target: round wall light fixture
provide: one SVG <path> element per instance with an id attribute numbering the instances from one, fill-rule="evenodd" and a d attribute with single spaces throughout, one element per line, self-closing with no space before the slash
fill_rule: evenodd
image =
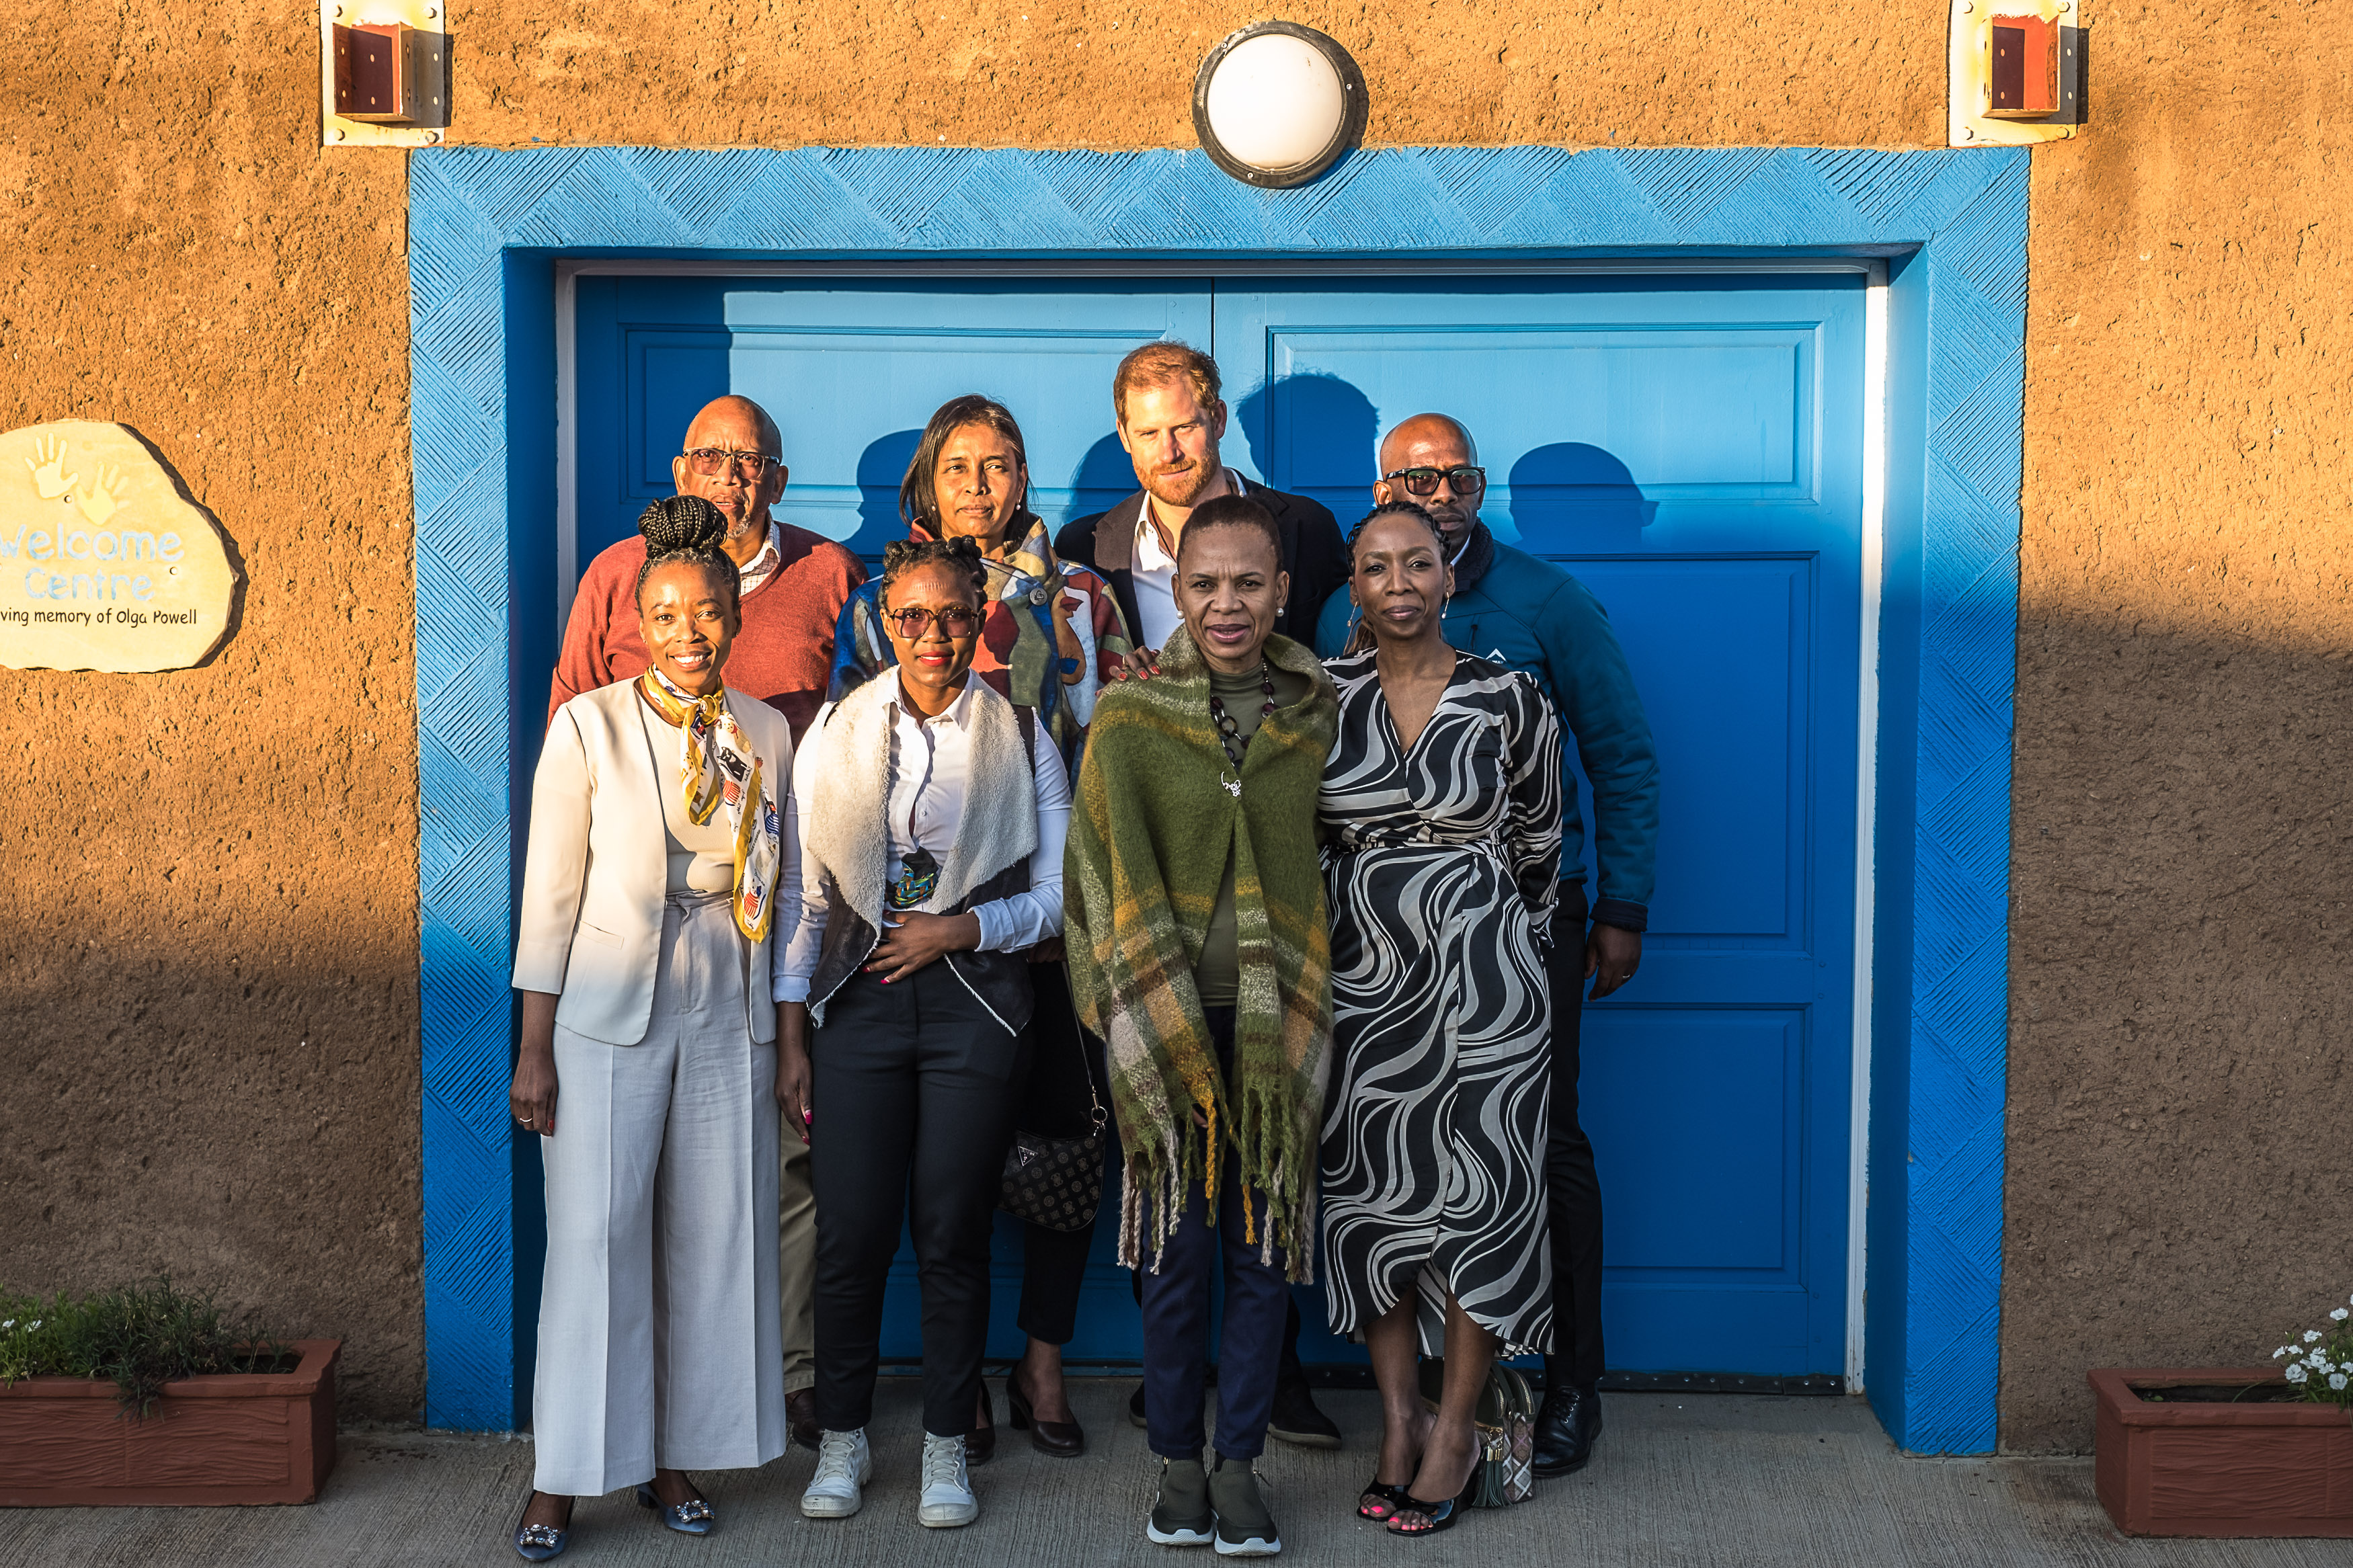
<path id="1" fill-rule="evenodd" d="M 1360 136 L 1366 121 L 1365 78 L 1346 50 L 1328 35 L 1296 23 L 1271 21 L 1251 25 L 1229 36 L 1207 56 L 1196 78 L 1192 118 L 1201 147 L 1222 171 L 1245 183 L 1266 188 L 1288 188 L 1307 183 L 1335 163 Z"/>

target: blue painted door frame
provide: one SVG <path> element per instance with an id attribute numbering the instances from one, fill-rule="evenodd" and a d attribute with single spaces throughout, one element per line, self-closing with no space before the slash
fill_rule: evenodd
<path id="1" fill-rule="evenodd" d="M 1029 258 L 1151 268 L 1156 260 L 1215 259 L 1220 268 L 1387 258 L 1415 267 L 1540 264 L 1569 258 L 1842 254 L 1888 258 L 1886 486 L 1881 596 L 1865 1384 L 1888 1429 L 1907 1449 L 1979 1453 L 1994 1447 L 2000 1238 L 2010 698 L 2014 644 L 2028 163 L 2022 150 L 1885 153 L 1821 149 L 1396 149 L 1356 154 L 1308 188 L 1266 193 L 1231 183 L 1197 153 L 586 149 L 425 151 L 411 157 L 410 230 L 419 756 L 424 1201 L 428 1423 L 494 1430 L 519 1425 L 538 1281 L 514 1279 L 513 1258 L 537 1222 L 533 1159 L 504 1112 L 513 1012 L 507 989 L 522 809 L 544 701 L 510 679 L 516 667 L 544 667 L 555 633 L 543 583 L 554 552 L 554 262 L 562 255 L 932 261 Z M 1006 199 L 970 210 L 954 194 L 976 177 Z M 1461 237 L 1451 252 L 1397 243 L 1433 234 Z"/>

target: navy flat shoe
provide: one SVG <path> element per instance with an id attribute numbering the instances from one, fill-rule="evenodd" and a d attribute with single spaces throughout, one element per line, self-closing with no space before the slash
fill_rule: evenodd
<path id="1" fill-rule="evenodd" d="M 692 1498 L 681 1505 L 664 1506 L 649 1484 L 639 1484 L 634 1491 L 640 1505 L 655 1511 L 665 1527 L 674 1531 L 699 1537 L 708 1535 L 715 1529 L 715 1515 L 709 1503 L 701 1497 Z"/>
<path id="2" fill-rule="evenodd" d="M 518 1522 L 512 1543 L 519 1556 L 529 1562 L 544 1562 L 560 1555 L 568 1545 L 568 1526 L 570 1514 L 567 1509 L 565 1527 Z M 527 1497 L 525 1512 L 528 1512 L 531 1500 Z"/>

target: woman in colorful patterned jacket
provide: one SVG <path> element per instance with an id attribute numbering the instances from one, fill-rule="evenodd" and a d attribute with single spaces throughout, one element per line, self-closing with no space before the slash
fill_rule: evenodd
<path id="1" fill-rule="evenodd" d="M 970 537 L 983 552 L 988 602 L 972 671 L 1018 707 L 1032 709 L 1073 776 L 1099 690 L 1132 647 L 1112 588 L 1090 569 L 1057 561 L 1043 521 L 1028 509 L 1026 449 L 1018 425 L 1004 405 L 976 394 L 946 402 L 931 416 L 900 488 L 901 510 L 915 540 Z M 1072 1337 L 1093 1226 L 1069 1232 L 1026 1226 L 1024 1276 L 1018 1324 L 1029 1339 L 1025 1357 L 1006 1382 L 1014 1422 L 1048 1456 L 1073 1458 L 1084 1450 L 1084 1436 L 1067 1403 L 1060 1350 Z M 1059 939 L 1032 953 L 1036 1005 L 1027 1043 L 1031 1077 L 1021 1097 L 1027 1127 L 1047 1134 L 1076 1134 L 1087 1131 L 1096 1100 L 1080 1067 L 1102 1080 L 1101 1043 L 1082 1035 L 1072 1011 Z M 837 700 L 896 662 L 879 612 L 879 579 L 871 579 L 849 599 L 839 622 L 830 699 Z M 984 1384 L 969 1447 L 976 1464 L 994 1451 L 993 1413 Z"/>

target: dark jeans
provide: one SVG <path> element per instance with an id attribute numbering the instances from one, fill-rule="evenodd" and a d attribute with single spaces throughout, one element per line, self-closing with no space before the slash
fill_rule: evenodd
<path id="1" fill-rule="evenodd" d="M 1188 1192 L 1183 1215 L 1172 1226 L 1156 1270 L 1148 1266 L 1141 1272 L 1146 1423 L 1149 1447 L 1166 1458 L 1200 1458 L 1206 1439 L 1202 1414 L 1212 1282 L 1222 1256 L 1225 1283 L 1219 1379 L 1218 1452 L 1238 1459 L 1254 1458 L 1263 1448 L 1290 1307 L 1282 1252 L 1261 1263 L 1257 1244 L 1246 1240 L 1242 1189 L 1229 1154 L 1214 1226 L 1204 1189 L 1196 1182 Z M 1209 1008 L 1206 1015 L 1223 1068 L 1230 1080 L 1234 1016 L 1232 1008 Z M 1252 1194 L 1251 1204 L 1258 1215 L 1269 1212 L 1263 1194 Z"/>
<path id="2" fill-rule="evenodd" d="M 1070 994 L 1066 971 L 1059 963 L 1031 965 L 1036 1006 L 1026 1035 L 1029 1058 L 1026 1079 L 1019 1094 L 1019 1123 L 1026 1131 L 1055 1136 L 1078 1136 L 1089 1130 L 1092 1106 L 1087 1072 L 1098 1085 L 1104 1081 L 1103 1047 L 1079 1026 Z M 1023 1275 L 1017 1324 L 1028 1337 L 1060 1347 L 1074 1337 L 1077 1312 L 1094 1229 L 1093 1224 L 1069 1233 L 1033 1225 L 1025 1226 Z"/>
<path id="3" fill-rule="evenodd" d="M 1020 1085 L 1025 1041 L 1009 1036 L 941 960 L 891 985 L 860 971 L 833 996 L 813 1042 L 814 1099 L 811 1153 L 817 1237 L 814 1279 L 818 1416 L 822 1427 L 841 1432 L 864 1427 L 871 1417 L 885 1284 L 904 1217 L 909 1219 L 921 1282 L 925 1431 L 936 1436 L 961 1436 L 972 1427 L 989 1313 L 989 1251 L 993 1213 Z"/>
<path id="4" fill-rule="evenodd" d="M 1581 888 L 1563 883 L 1546 963 L 1552 1011 L 1549 1127 L 1546 1168 L 1555 1307 L 1555 1354 L 1546 1357 L 1548 1383 L 1557 1368 L 1577 1385 L 1591 1385 L 1604 1371 L 1601 1307 L 1603 1253 L 1602 1202 L 1593 1150 L 1578 1121 L 1579 1042 L 1584 979 L 1587 902 Z"/>

